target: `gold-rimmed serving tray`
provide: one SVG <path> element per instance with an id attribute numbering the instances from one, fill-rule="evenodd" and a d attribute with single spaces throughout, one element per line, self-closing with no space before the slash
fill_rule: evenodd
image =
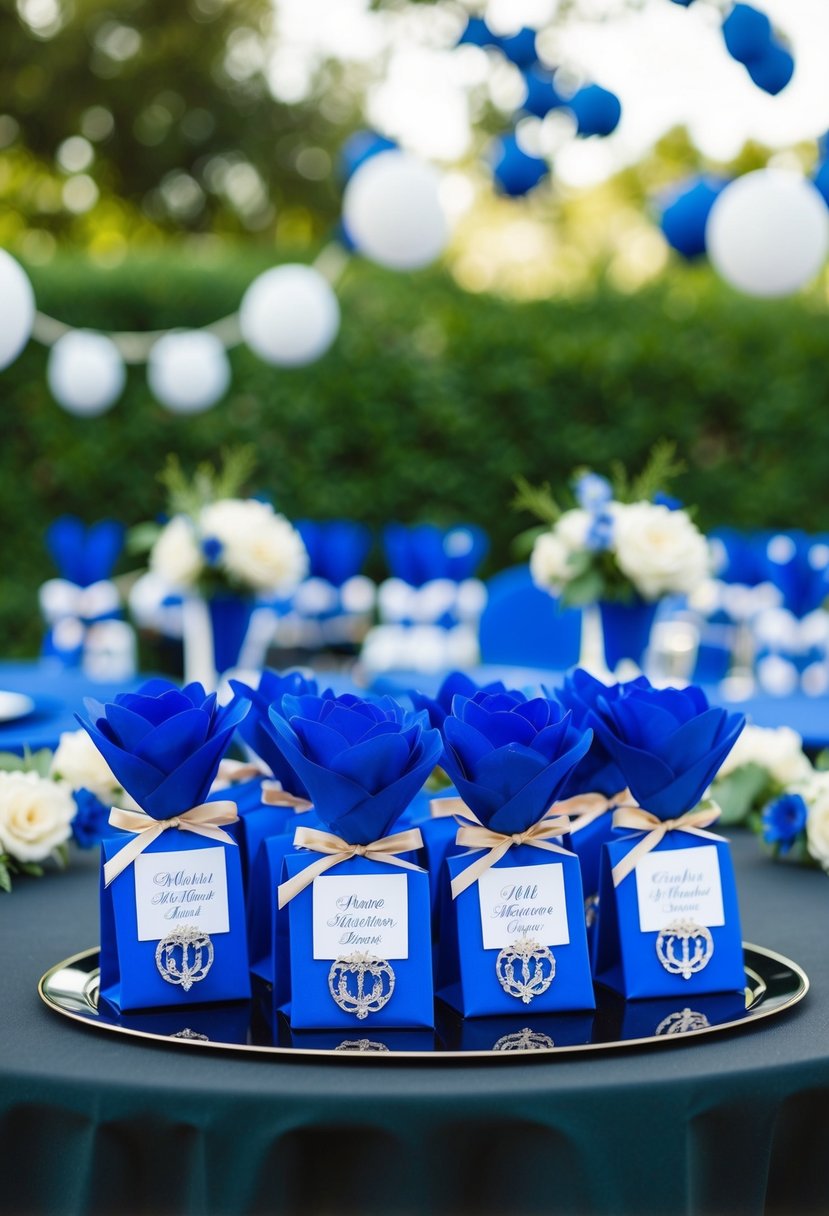
<path id="1" fill-rule="evenodd" d="M 810 985 L 807 975 L 796 963 L 766 948 L 744 942 L 745 992 L 702 997 L 626 1002 L 606 990 L 598 989 L 596 1013 L 534 1015 L 529 1007 L 511 1018 L 461 1019 L 438 1002 L 435 1031 L 377 1030 L 362 1022 L 353 1032 L 293 1031 L 285 1019 L 273 1013 L 270 989 L 263 985 L 251 1001 L 121 1014 L 99 998 L 99 949 L 88 949 L 54 966 L 39 980 L 38 991 L 45 1004 L 57 1013 L 94 1029 L 169 1044 L 282 1057 L 319 1057 L 340 1059 L 347 1056 L 417 1059 L 437 1063 L 452 1059 L 496 1059 L 532 1052 L 533 1057 L 610 1050 L 689 1041 L 714 1033 L 747 1029 L 763 1019 L 782 1014 L 804 999 Z"/>

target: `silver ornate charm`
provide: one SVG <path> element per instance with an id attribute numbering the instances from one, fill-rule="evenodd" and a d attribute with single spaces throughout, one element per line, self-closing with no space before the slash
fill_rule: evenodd
<path id="1" fill-rule="evenodd" d="M 550 987 L 556 971 L 555 957 L 549 949 L 535 941 L 524 938 L 514 944 L 501 950 L 496 959 L 496 975 L 501 986 L 507 994 L 527 1004 Z"/>
<path id="2" fill-rule="evenodd" d="M 382 1043 L 370 1040 L 366 1038 L 362 1038 L 358 1040 L 345 1040 L 335 1048 L 335 1052 L 389 1052 L 388 1046 Z"/>
<path id="3" fill-rule="evenodd" d="M 585 920 L 586 927 L 589 928 L 595 923 L 598 917 L 600 897 L 597 893 L 587 897 L 584 902 Z"/>
<path id="4" fill-rule="evenodd" d="M 364 1020 L 369 1014 L 379 1012 L 390 1000 L 395 988 L 395 973 L 388 962 L 375 956 L 361 953 L 356 953 L 338 958 L 332 963 L 328 977 L 329 992 L 336 1005 L 346 1013 L 355 1014 L 359 1020 Z"/>
<path id="5" fill-rule="evenodd" d="M 519 1032 L 505 1035 L 498 1039 L 492 1047 L 492 1051 L 504 1052 L 531 1051 L 549 1049 L 555 1046 L 554 1041 L 548 1036 L 542 1033 L 533 1031 L 526 1026 Z"/>
<path id="6" fill-rule="evenodd" d="M 155 955 L 156 966 L 163 979 L 170 984 L 181 986 L 186 993 L 193 985 L 206 977 L 212 965 L 214 957 L 214 948 L 210 937 L 192 925 L 183 925 L 158 942 Z"/>
<path id="7" fill-rule="evenodd" d="M 169 1037 L 180 1040 L 191 1041 L 209 1041 L 209 1036 L 198 1032 L 188 1028 L 184 1028 L 179 1031 L 172 1033 Z"/>
<path id="8" fill-rule="evenodd" d="M 713 955 L 714 945 L 712 936 L 708 928 L 691 921 L 682 920 L 671 923 L 660 931 L 656 939 L 656 952 L 661 965 L 671 974 L 680 975 L 687 980 L 705 968 Z"/>
<path id="9" fill-rule="evenodd" d="M 708 1028 L 710 1023 L 707 1017 L 703 1014 L 687 1008 L 669 1015 L 660 1022 L 655 1031 L 655 1036 L 661 1036 L 687 1033 Z"/>

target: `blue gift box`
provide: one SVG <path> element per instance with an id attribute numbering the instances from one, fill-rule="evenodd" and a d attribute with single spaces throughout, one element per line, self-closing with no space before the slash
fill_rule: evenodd
<path id="1" fill-rule="evenodd" d="M 421 868 L 410 869 L 357 856 L 337 864 L 331 876 L 357 876 L 404 875 L 407 883 L 408 921 L 408 958 L 388 960 L 394 974 L 394 991 L 385 1006 L 361 1019 L 336 1005 L 329 989 L 329 975 L 332 970 L 333 959 L 314 959 L 313 904 L 313 882 L 305 887 L 278 913 L 275 939 L 274 1006 L 288 1015 L 293 1030 L 330 1030 L 359 1031 L 357 1038 L 372 1034 L 375 1028 L 432 1028 L 434 1024 L 434 995 L 433 990 L 428 876 Z M 319 856 L 308 850 L 298 848 L 285 853 L 283 865 L 283 879 L 291 879 L 317 860 Z"/>
<path id="2" fill-rule="evenodd" d="M 226 866 L 229 932 L 210 934 L 215 956 L 204 978 L 194 982 L 188 991 L 164 979 L 156 963 L 157 940 L 139 941 L 134 865 L 129 865 L 106 887 L 102 869 L 100 893 L 101 930 L 101 995 L 122 1012 L 168 1006 L 190 1006 L 204 1003 L 248 999 L 250 995 L 244 897 L 238 846 L 211 841 L 193 833 L 171 828 L 162 832 L 143 852 L 143 856 L 160 852 L 184 852 L 204 848 L 222 850 Z M 102 840 L 102 863 L 110 862 L 130 838 L 125 833 Z"/>
<path id="3" fill-rule="evenodd" d="M 311 828 L 318 828 L 323 826 L 313 810 L 299 814 L 289 809 L 281 821 L 281 830 L 264 832 L 260 836 L 250 870 L 247 893 L 247 917 L 249 956 L 252 973 L 273 985 L 275 977 L 275 944 L 277 929 L 277 889 L 282 877 L 284 855 L 292 850 L 295 827 L 300 825 Z M 258 836 L 265 825 L 260 822 L 256 828 Z"/>
<path id="4" fill-rule="evenodd" d="M 658 939 L 662 936 L 657 930 L 641 931 L 636 873 L 629 873 L 616 887 L 611 871 L 643 838 L 644 832 L 624 836 L 604 846 L 600 883 L 600 907 L 594 964 L 595 979 L 631 999 L 672 997 L 679 1001 L 699 994 L 741 991 L 745 983 L 741 934 L 736 886 L 728 841 L 711 833 L 700 835 L 678 829 L 667 833 L 650 852 L 666 856 L 677 849 L 716 848 L 722 892 L 723 924 L 707 926 L 712 949 L 701 949 L 708 957 L 703 967 L 688 976 L 667 970 L 657 952 Z M 682 941 L 663 943 L 670 959 L 682 960 Z"/>
<path id="5" fill-rule="evenodd" d="M 514 1014 L 523 1008 L 541 1013 L 569 1010 L 592 1010 L 595 1006 L 584 919 L 584 898 L 578 859 L 572 854 L 556 852 L 554 861 L 537 847 L 524 844 L 513 846 L 493 865 L 493 869 L 529 866 L 561 865 L 570 943 L 551 946 L 555 962 L 555 975 L 547 990 L 535 995 L 526 1003 L 508 993 L 502 986 L 496 973 L 496 961 L 500 954 L 498 949 L 485 949 L 478 886 L 476 881 L 452 900 L 450 885 L 475 859 L 475 854 L 463 853 L 449 857 L 445 863 L 448 873 L 441 908 L 441 932 L 438 963 L 438 995 L 465 1017 L 473 1017 Z"/>

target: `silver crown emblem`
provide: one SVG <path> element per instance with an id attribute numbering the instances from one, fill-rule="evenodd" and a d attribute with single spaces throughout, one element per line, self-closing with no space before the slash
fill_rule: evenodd
<path id="1" fill-rule="evenodd" d="M 501 986 L 507 994 L 527 1004 L 550 987 L 556 971 L 555 958 L 549 948 L 523 937 L 520 941 L 500 951 L 495 962 L 496 975 Z"/>
<path id="2" fill-rule="evenodd" d="M 655 1031 L 655 1036 L 662 1036 L 687 1033 L 708 1028 L 710 1023 L 707 1017 L 703 1014 L 687 1008 L 670 1014 L 660 1022 Z"/>
<path id="3" fill-rule="evenodd" d="M 194 985 L 206 977 L 212 965 L 214 957 L 214 948 L 210 937 L 192 925 L 183 925 L 158 942 L 155 954 L 155 960 L 158 971 L 165 981 L 171 984 L 180 986 L 186 993 Z"/>
<path id="4" fill-rule="evenodd" d="M 378 1012 L 388 1003 L 394 991 L 396 977 L 388 961 L 369 954 L 355 953 L 338 959 L 333 962 L 328 975 L 329 992 L 336 1005 L 345 1012 L 353 1014 L 360 1020 L 364 1020 L 369 1014 Z"/>
<path id="5" fill-rule="evenodd" d="M 529 1051 L 549 1049 L 555 1046 L 553 1039 L 542 1033 L 533 1031 L 526 1026 L 519 1032 L 508 1034 L 498 1039 L 492 1047 L 492 1051 L 505 1052 Z"/>
<path id="6" fill-rule="evenodd" d="M 691 921 L 682 920 L 671 923 L 660 931 L 656 939 L 656 951 L 659 961 L 665 970 L 672 974 L 680 975 L 687 980 L 705 968 L 713 955 L 714 949 L 713 938 L 708 928 Z"/>

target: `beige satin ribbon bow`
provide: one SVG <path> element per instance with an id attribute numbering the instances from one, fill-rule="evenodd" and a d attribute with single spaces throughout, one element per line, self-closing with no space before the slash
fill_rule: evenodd
<path id="1" fill-rule="evenodd" d="M 546 814 L 559 813 L 568 815 L 571 819 L 570 834 L 575 834 L 614 808 L 621 806 L 634 807 L 638 805 L 628 788 L 608 797 L 596 792 L 583 793 L 563 800 L 552 806 Z"/>
<path id="2" fill-rule="evenodd" d="M 262 804 L 272 807 L 291 807 L 298 813 L 303 813 L 312 809 L 313 805 L 309 800 L 294 795 L 284 790 L 280 782 L 276 780 L 262 782 Z"/>
<path id="3" fill-rule="evenodd" d="M 235 802 L 218 800 L 200 804 L 173 817 L 163 820 L 154 819 L 142 811 L 125 810 L 117 807 L 111 808 L 109 818 L 111 825 L 135 834 L 114 857 L 104 865 L 105 888 L 116 878 L 167 829 L 176 828 L 231 845 L 237 844 L 230 835 L 222 830 L 222 825 L 229 825 L 239 819 Z"/>
<path id="4" fill-rule="evenodd" d="M 423 841 L 419 829 L 411 829 L 381 838 L 368 844 L 352 844 L 333 834 L 315 829 L 298 827 L 295 832 L 294 845 L 325 855 L 279 886 L 277 892 L 280 910 L 318 877 L 333 867 L 356 856 L 410 870 L 420 870 L 417 865 L 404 860 L 396 854 L 413 851 L 422 847 Z"/>
<path id="5" fill-rule="evenodd" d="M 446 797 L 438 797 L 430 799 L 430 813 L 432 818 L 443 818 L 461 815 L 468 813 L 468 809 L 462 799 L 458 796 L 448 796 Z"/>
<path id="6" fill-rule="evenodd" d="M 618 886 L 635 868 L 639 860 L 653 850 L 668 833 L 677 830 L 716 841 L 725 839 L 713 833 L 703 830 L 718 819 L 722 811 L 714 801 L 708 800 L 696 809 L 689 811 L 675 819 L 662 820 L 643 808 L 623 807 L 614 811 L 613 828 L 627 828 L 648 832 L 612 869 L 613 886 Z"/>
<path id="7" fill-rule="evenodd" d="M 271 777 L 271 772 L 263 764 L 253 761 L 244 761 L 226 758 L 220 762 L 212 789 L 221 789 L 231 785 L 248 781 L 258 777 Z"/>
<path id="8" fill-rule="evenodd" d="M 567 833 L 570 827 L 569 819 L 565 816 L 550 816 L 549 811 L 547 816 L 523 832 L 507 835 L 480 825 L 461 820 L 455 843 L 474 849 L 488 849 L 489 851 L 464 869 L 451 883 L 452 899 L 456 898 L 499 860 L 514 845 L 526 844 L 548 851 L 574 856 L 569 850 L 552 842 L 551 837 L 560 837 Z"/>

